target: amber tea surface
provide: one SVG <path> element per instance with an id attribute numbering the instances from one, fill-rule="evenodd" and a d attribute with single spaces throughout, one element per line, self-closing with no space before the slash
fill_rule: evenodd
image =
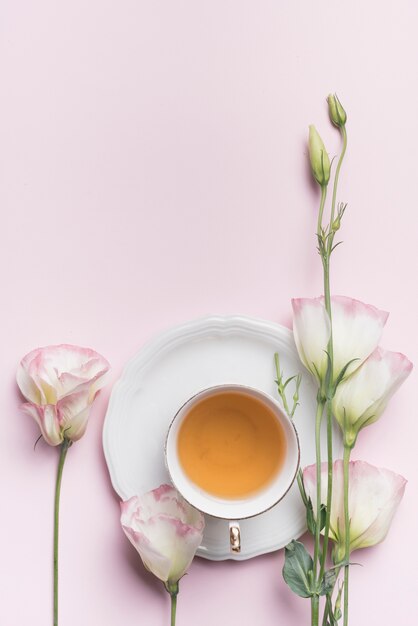
<path id="1" fill-rule="evenodd" d="M 225 391 L 202 399 L 192 407 L 184 418 L 179 430 L 177 442 L 179 460 L 185 474 L 198 486 L 210 494 L 227 499 L 235 499 L 244 498 L 266 487 L 277 475 L 283 465 L 286 453 L 286 440 L 283 428 L 274 412 L 262 401 L 244 392 L 236 391 Z"/>

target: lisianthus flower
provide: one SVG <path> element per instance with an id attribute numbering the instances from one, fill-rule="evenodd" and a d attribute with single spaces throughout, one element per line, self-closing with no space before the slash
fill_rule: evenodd
<path id="1" fill-rule="evenodd" d="M 91 405 L 98 391 L 105 383 L 104 376 L 109 369 L 109 364 L 106 359 L 96 352 L 88 348 L 62 344 L 35 349 L 22 359 L 17 370 L 17 383 L 21 392 L 28 402 L 23 405 L 24 411 L 33 417 L 40 427 L 42 435 L 49 445 L 56 446 L 62 443 L 64 439 L 75 441 L 81 438 L 86 429 Z"/>
<path id="2" fill-rule="evenodd" d="M 331 300 L 333 344 L 333 381 L 337 378 L 345 366 L 350 363 L 344 376 L 348 376 L 359 367 L 377 346 L 384 326 L 388 317 L 388 313 L 354 299 L 342 296 L 333 296 Z M 331 323 L 325 307 L 324 297 L 292 299 L 293 314 L 293 332 L 299 356 L 304 365 L 315 377 L 319 384 L 325 379 L 328 363 L 327 353 L 329 340 L 331 335 Z"/>
<path id="3" fill-rule="evenodd" d="M 378 347 L 356 371 L 348 378 L 338 385 L 332 404 L 333 414 L 340 425 L 344 434 L 347 445 L 352 446 L 355 441 L 360 430 L 378 420 L 383 412 L 392 396 L 411 372 L 413 365 L 404 354 L 384 350 Z"/>
<path id="4" fill-rule="evenodd" d="M 175 585 L 188 569 L 202 540 L 204 525 L 204 518 L 202 513 L 187 503 L 171 485 L 161 485 L 161 486 L 141 496 L 134 496 L 121 504 L 121 524 L 126 535 L 138 552 L 146 568 L 167 585 L 167 589 Z"/>
<path id="5" fill-rule="evenodd" d="M 406 480 L 401 476 L 389 470 L 375 467 L 363 461 L 350 461 L 349 466 L 349 490 L 348 494 L 350 517 L 349 533 L 350 537 L 350 552 L 362 548 L 370 547 L 383 541 L 387 534 L 395 512 L 404 494 Z M 334 558 L 335 562 L 341 562 L 345 556 L 344 488 L 343 471 L 343 463 L 340 459 L 333 464 L 333 481 L 332 500 L 330 516 L 330 537 L 335 543 Z M 303 480 L 306 493 L 313 505 L 314 514 L 316 517 L 316 465 L 310 465 L 303 470 Z M 323 463 L 321 467 L 321 504 L 326 504 L 327 498 L 327 463 Z"/>

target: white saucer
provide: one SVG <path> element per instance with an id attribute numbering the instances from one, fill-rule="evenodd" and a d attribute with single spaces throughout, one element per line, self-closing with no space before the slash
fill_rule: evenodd
<path id="1" fill-rule="evenodd" d="M 180 406 L 198 391 L 218 384 L 237 383 L 257 388 L 278 399 L 275 377 L 274 353 L 278 351 L 285 377 L 301 372 L 303 376 L 300 391 L 300 405 L 296 410 L 295 423 L 300 439 L 302 467 L 315 462 L 314 431 L 314 419 L 316 403 L 316 385 L 299 361 L 291 330 L 270 322 L 241 316 L 214 316 L 193 321 L 169 330 L 147 344 L 127 365 L 120 379 L 114 386 L 104 424 L 103 445 L 113 487 L 122 499 L 150 490 L 169 480 L 164 457 L 164 442 L 169 424 Z M 305 511 L 296 482 L 283 500 L 268 512 L 241 522 L 242 551 L 238 554 L 230 554 L 228 522 L 207 516 L 205 534 L 197 555 L 214 560 L 234 559 L 243 560 L 281 548 L 306 530 Z"/>

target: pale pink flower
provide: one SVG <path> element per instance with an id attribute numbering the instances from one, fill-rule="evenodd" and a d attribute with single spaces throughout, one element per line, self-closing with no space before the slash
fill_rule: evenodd
<path id="1" fill-rule="evenodd" d="M 90 407 L 99 389 L 105 384 L 104 375 L 109 369 L 109 363 L 100 354 L 90 349 L 64 344 L 35 349 L 24 357 L 19 365 L 17 373 L 17 383 L 23 396 L 29 401 L 23 405 L 23 410 L 36 420 L 47 443 L 54 446 L 61 444 L 64 438 L 73 441 L 79 440 L 86 430 Z"/>
<path id="2" fill-rule="evenodd" d="M 342 296 L 332 296 L 331 301 L 333 341 L 333 379 L 336 380 L 341 371 L 349 362 L 353 361 L 346 371 L 346 377 L 358 368 L 377 346 L 388 315 L 388 313 L 379 310 L 373 306 L 365 304 L 357 300 Z M 293 331 L 297 349 L 301 360 L 305 366 L 315 377 L 319 383 L 324 380 L 327 369 L 328 360 L 327 353 L 331 330 L 331 323 L 325 307 L 324 297 L 310 298 L 292 299 L 293 314 Z"/>
<path id="3" fill-rule="evenodd" d="M 160 487 L 140 496 L 134 496 L 121 504 L 121 524 L 126 535 L 138 552 L 146 568 L 162 581 L 170 585 L 175 584 L 187 571 L 202 540 L 204 525 L 204 518 L 201 512 L 189 505 L 171 485 L 161 485 Z"/>
<path id="4" fill-rule="evenodd" d="M 345 435 L 348 446 L 353 444 L 360 430 L 378 420 L 392 396 L 411 372 L 413 365 L 404 354 L 384 350 L 378 347 L 358 369 L 348 378 L 338 385 L 332 404 L 333 412 Z"/>
<path id="5" fill-rule="evenodd" d="M 395 512 L 404 494 L 406 480 L 401 476 L 388 470 L 375 467 L 363 461 L 350 461 L 349 466 L 349 486 L 350 546 L 350 551 L 375 545 L 383 541 L 387 534 Z M 343 464 L 342 460 L 336 460 L 333 467 L 333 479 L 332 500 L 330 518 L 330 537 L 336 544 L 334 555 L 337 562 L 345 558 L 344 490 L 343 485 Z M 310 465 L 303 470 L 303 480 L 307 496 L 311 499 L 316 516 L 316 465 Z M 326 505 L 327 497 L 327 463 L 323 463 L 321 467 L 321 503 Z"/>

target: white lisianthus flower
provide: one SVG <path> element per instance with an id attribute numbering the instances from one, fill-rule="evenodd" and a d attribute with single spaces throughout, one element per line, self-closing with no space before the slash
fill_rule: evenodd
<path id="1" fill-rule="evenodd" d="M 338 385 L 332 404 L 333 414 L 341 427 L 345 437 L 346 445 L 353 446 L 360 430 L 378 420 L 383 412 L 392 396 L 411 372 L 413 365 L 404 354 L 384 350 L 378 347 L 358 369 L 348 378 Z"/>
<path id="2" fill-rule="evenodd" d="M 171 485 L 161 485 L 160 487 L 141 496 L 135 496 L 126 501 L 121 503 L 121 524 L 126 535 L 138 552 L 146 568 L 169 587 L 175 585 L 188 569 L 202 540 L 204 525 L 204 518 L 202 513 L 187 503 Z"/>
<path id="3" fill-rule="evenodd" d="M 335 381 L 344 368 L 350 363 L 345 373 L 346 377 L 358 368 L 378 345 L 388 314 L 372 306 L 344 296 L 333 296 L 331 300 L 333 344 L 333 380 Z M 327 371 L 328 361 L 327 353 L 329 340 L 331 335 L 331 323 L 326 309 L 323 297 L 309 299 L 305 298 L 292 300 L 293 314 L 293 332 L 299 356 L 304 365 L 315 377 L 320 385 L 324 379 Z"/>
<path id="4" fill-rule="evenodd" d="M 349 466 L 349 490 L 348 494 L 350 517 L 350 553 L 357 549 L 369 547 L 379 543 L 385 539 L 394 515 L 404 493 L 406 481 L 402 476 L 388 470 L 375 467 L 363 461 L 350 461 Z M 345 556 L 344 488 L 343 469 L 343 464 L 342 460 L 336 460 L 333 467 L 333 481 L 332 500 L 330 516 L 330 538 L 335 542 L 334 559 L 336 563 L 341 562 Z M 316 466 L 312 465 L 305 468 L 303 472 L 303 480 L 306 493 L 311 500 L 316 518 Z M 326 504 L 327 498 L 327 463 L 323 463 L 321 467 L 321 504 Z"/>
<path id="5" fill-rule="evenodd" d="M 98 391 L 105 383 L 104 376 L 110 368 L 108 361 L 94 350 L 77 346 L 62 344 L 35 349 L 22 359 L 17 370 L 17 383 L 23 396 L 29 401 L 23 405 L 23 410 L 35 419 L 46 442 L 55 447 L 65 440 L 75 441 L 81 438 L 86 429 L 91 405 Z"/>

